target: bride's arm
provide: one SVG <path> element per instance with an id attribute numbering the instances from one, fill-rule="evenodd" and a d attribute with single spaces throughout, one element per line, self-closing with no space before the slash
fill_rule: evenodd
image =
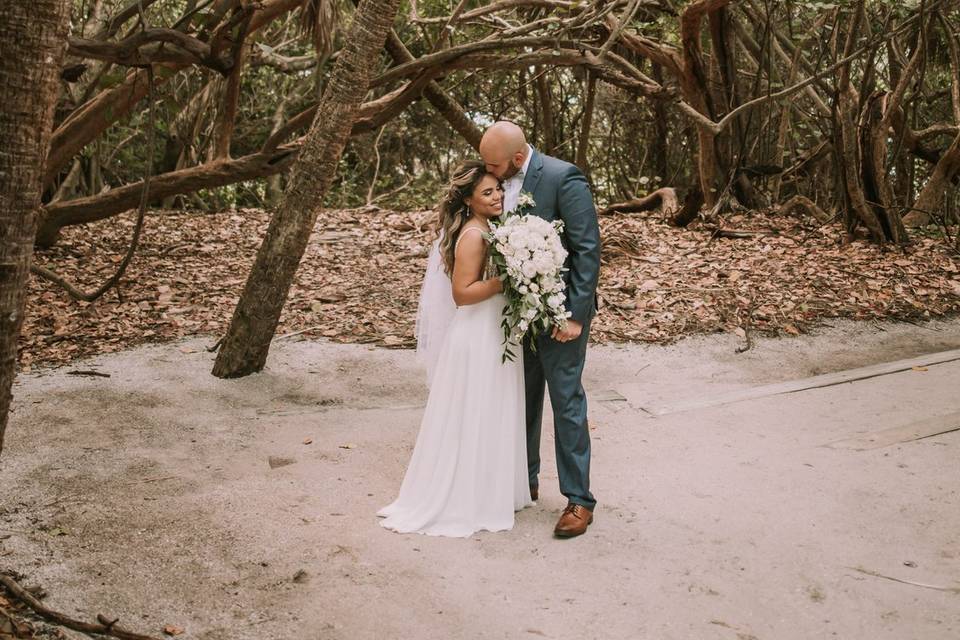
<path id="1" fill-rule="evenodd" d="M 452 280 L 453 297 L 456 304 L 460 306 L 475 304 L 483 301 L 502 291 L 502 283 L 499 278 L 492 278 L 481 281 L 486 251 L 485 241 L 480 233 L 469 233 L 462 237 L 456 250 Z"/>

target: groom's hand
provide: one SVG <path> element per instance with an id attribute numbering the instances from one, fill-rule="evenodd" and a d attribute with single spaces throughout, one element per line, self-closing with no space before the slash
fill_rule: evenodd
<path id="1" fill-rule="evenodd" d="M 559 327 L 554 327 L 551 337 L 558 342 L 567 342 L 575 340 L 581 335 L 583 327 L 581 323 L 572 320 L 568 320 L 564 329 L 560 329 Z"/>

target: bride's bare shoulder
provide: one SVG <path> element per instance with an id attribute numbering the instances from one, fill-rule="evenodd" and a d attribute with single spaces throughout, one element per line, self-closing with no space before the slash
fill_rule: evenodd
<path id="1" fill-rule="evenodd" d="M 484 230 L 480 227 L 476 225 L 467 225 L 459 233 L 455 246 L 455 252 L 461 245 L 465 245 L 473 247 L 481 246 L 484 242 L 483 237 Z M 479 233 L 468 233 L 472 231 L 476 231 Z"/>

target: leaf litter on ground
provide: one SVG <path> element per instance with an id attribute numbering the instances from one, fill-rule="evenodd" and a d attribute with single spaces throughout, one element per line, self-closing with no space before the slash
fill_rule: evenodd
<path id="1" fill-rule="evenodd" d="M 798 335 L 833 318 L 922 320 L 960 313 L 960 261 L 942 240 L 919 236 L 905 249 L 880 247 L 861 240 L 845 244 L 840 224 L 812 226 L 796 219 L 756 211 L 725 220 L 725 226 L 775 232 L 734 239 L 716 236 L 714 227 L 699 222 L 681 230 L 649 215 L 617 214 L 601 217 L 602 263 L 599 296 L 601 310 L 590 331 L 595 343 L 628 342 L 668 343 L 686 335 L 719 332 Z M 217 214 L 153 210 L 147 218 L 140 249 L 118 287 L 93 303 L 76 302 L 54 284 L 34 277 L 29 282 L 28 309 L 18 353 L 21 370 L 63 364 L 82 357 L 125 349 L 143 343 L 168 341 L 187 336 L 210 335 L 212 345 L 226 330 L 270 218 L 268 211 L 241 209 Z M 434 214 L 429 210 L 401 212 L 367 208 L 322 211 L 289 295 L 276 335 L 403 348 L 412 348 L 418 295 L 432 234 L 429 227 Z M 37 251 L 34 260 L 89 290 L 110 276 L 126 247 L 135 221 L 132 214 L 64 230 L 61 241 L 51 249 Z"/>

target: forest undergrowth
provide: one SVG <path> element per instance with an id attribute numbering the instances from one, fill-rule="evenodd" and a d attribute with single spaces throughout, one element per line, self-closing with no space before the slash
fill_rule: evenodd
<path id="1" fill-rule="evenodd" d="M 591 328 L 594 343 L 636 342 L 669 343 L 687 335 L 734 331 L 747 348 L 755 335 L 801 334 L 835 319 L 918 321 L 960 313 L 960 259 L 943 238 L 918 233 L 904 249 L 847 239 L 842 225 L 751 211 L 711 222 L 696 222 L 684 229 L 669 226 L 653 215 L 619 214 L 601 216 L 603 266 L 599 290 L 600 312 Z M 270 216 L 261 209 L 242 209 L 216 214 L 155 211 L 148 216 L 140 250 L 119 286 L 92 304 L 74 301 L 54 284 L 33 277 L 19 355 L 21 370 L 63 364 L 78 358 L 196 335 L 208 335 L 212 347 L 228 324 Z M 430 236 L 431 211 L 398 212 L 372 208 L 323 211 L 297 276 L 275 339 L 320 338 L 398 348 L 412 348 L 418 295 Z M 36 262 L 89 289 L 101 284 L 122 257 L 134 221 L 131 214 L 118 223 L 114 220 L 67 229 L 60 244 L 35 254 Z"/>

